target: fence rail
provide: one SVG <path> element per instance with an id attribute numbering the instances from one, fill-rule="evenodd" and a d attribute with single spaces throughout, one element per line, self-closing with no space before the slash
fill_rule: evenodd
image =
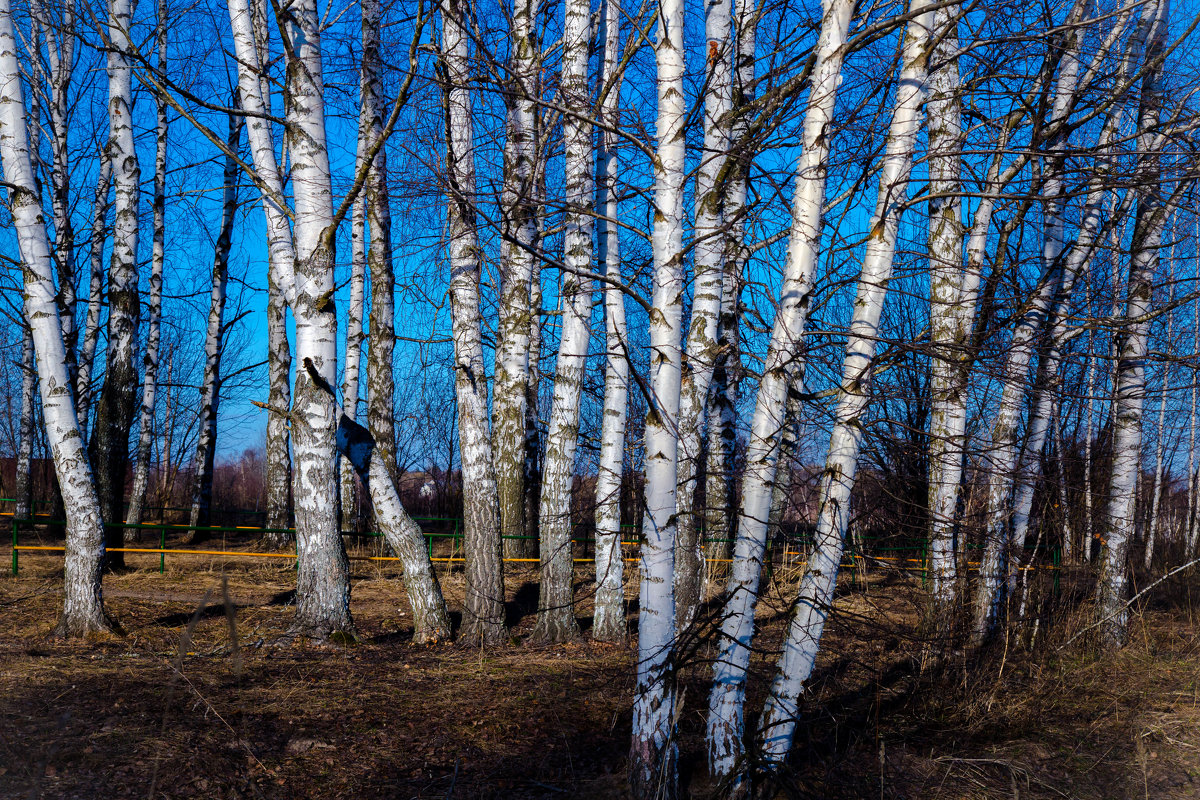
<path id="1" fill-rule="evenodd" d="M 253 526 L 196 526 L 160 522 L 135 524 L 119 523 L 103 523 L 106 529 L 142 530 L 159 532 L 158 548 L 138 547 L 109 548 L 109 552 L 159 554 L 159 571 L 164 574 L 166 556 L 202 556 L 232 558 L 296 559 L 296 553 L 198 549 L 167 547 L 168 532 L 193 534 L 197 532 L 228 534 L 295 534 L 295 528 L 273 528 Z M 894 546 L 867 553 L 848 550 L 840 567 L 851 570 L 852 581 L 857 582 L 859 572 L 872 562 L 891 564 L 904 571 L 920 572 L 923 581 L 927 579 L 928 560 L 925 546 Z M 412 517 L 418 524 L 448 527 L 448 531 L 423 531 L 431 562 L 444 564 L 464 563 L 466 557 L 454 555 L 462 540 L 462 519 L 446 517 Z M 20 552 L 64 552 L 65 546 L 20 544 L 19 534 L 22 527 L 33 531 L 36 525 L 65 525 L 65 521 L 50 519 L 49 514 L 33 514 L 29 519 L 17 519 L 12 512 L 0 512 L 0 518 L 10 518 L 12 538 L 12 575 L 18 575 Z M 806 563 L 806 551 L 813 543 L 802 538 L 799 542 L 787 542 L 773 549 L 768 542 L 768 556 L 765 565 L 769 573 L 778 567 L 796 567 Z M 1023 571 L 1036 570 L 1053 570 L 1056 587 L 1061 566 L 1058 549 L 1050 552 L 1051 564 L 1027 564 L 1018 568 Z M 385 562 L 399 561 L 399 557 L 383 555 L 347 555 L 350 561 Z M 383 538 L 379 531 L 342 531 L 342 536 L 375 539 Z M 449 555 L 438 555 L 435 550 L 435 540 L 450 540 Z M 502 558 L 505 563 L 540 563 L 540 558 Z M 703 544 L 730 544 L 735 540 L 727 538 L 703 538 Z M 572 538 L 575 544 L 595 547 L 595 537 Z M 506 539 L 537 540 L 536 536 L 502 535 Z M 705 557 L 707 563 L 731 563 L 732 559 Z M 966 560 L 967 571 L 978 571 L 979 562 Z M 573 558 L 574 563 L 594 563 L 594 557 Z M 638 541 L 622 539 L 623 548 L 637 547 Z M 640 559 L 635 555 L 626 555 L 623 561 L 634 563 Z M 637 525 L 622 525 L 624 530 L 636 530 Z M 0 497 L 0 503 L 14 501 Z"/>

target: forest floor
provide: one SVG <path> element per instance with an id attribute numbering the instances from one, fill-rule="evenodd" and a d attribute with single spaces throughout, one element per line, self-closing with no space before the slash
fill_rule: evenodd
<path id="1" fill-rule="evenodd" d="M 494 650 L 412 645 L 402 586 L 391 570 L 356 561 L 352 605 L 360 640 L 352 646 L 275 645 L 290 623 L 291 567 L 175 557 L 161 576 L 154 556 L 131 556 L 132 570 L 105 578 L 105 603 L 125 635 L 86 644 L 66 644 L 47 638 L 60 609 L 61 559 L 23 555 L 20 577 L 0 576 L 0 798 L 430 798 L 621 797 L 629 732 L 634 660 L 630 648 L 589 641 L 545 648 L 525 643 L 538 601 L 534 572 L 513 570 L 507 576 L 512 645 Z M 1200 640 L 1190 599 L 1179 587 L 1138 612 L 1132 644 L 1117 654 L 1099 657 L 1061 633 L 1022 647 L 1014 635 L 986 653 L 933 656 L 918 634 L 920 579 L 877 573 L 841 587 L 798 735 L 793 766 L 779 797 L 870 798 L 1200 798 Z M 709 797 L 701 740 L 710 654 L 702 636 L 683 668 L 685 708 L 680 717 L 681 772 L 690 796 Z M 756 709 L 772 669 L 793 575 L 778 575 L 761 606 L 765 650 L 755 656 L 748 712 Z M 592 586 L 581 571 L 577 584 L 581 625 L 588 630 Z M 460 606 L 461 575 L 441 573 L 451 608 Z M 1070 629 L 1069 613 L 1054 628 Z"/>

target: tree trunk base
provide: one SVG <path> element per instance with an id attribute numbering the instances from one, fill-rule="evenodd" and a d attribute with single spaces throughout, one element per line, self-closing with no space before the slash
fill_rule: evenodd
<path id="1" fill-rule="evenodd" d="M 125 631 L 101 609 L 85 613 L 68 614 L 64 612 L 56 626 L 51 633 L 51 637 L 65 640 L 80 639 L 88 641 L 101 641 L 114 639 L 123 636 Z"/>
<path id="2" fill-rule="evenodd" d="M 580 629 L 570 609 L 552 609 L 554 610 L 539 612 L 534 630 L 530 638 L 534 643 L 549 644 L 560 644 L 577 640 L 581 635 Z"/>

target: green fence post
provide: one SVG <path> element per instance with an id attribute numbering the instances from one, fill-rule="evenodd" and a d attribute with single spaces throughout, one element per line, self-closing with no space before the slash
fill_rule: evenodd
<path id="1" fill-rule="evenodd" d="M 165 527 L 160 529 L 160 550 L 165 551 L 160 553 L 160 574 L 165 574 L 165 554 L 166 532 L 167 532 Z"/>
<path id="2" fill-rule="evenodd" d="M 12 523 L 12 575 L 17 576 L 19 569 L 17 544 L 18 546 L 18 523 L 14 516 Z"/>

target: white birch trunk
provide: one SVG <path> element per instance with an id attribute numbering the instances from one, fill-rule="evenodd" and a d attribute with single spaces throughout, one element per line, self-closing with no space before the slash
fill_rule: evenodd
<path id="1" fill-rule="evenodd" d="M 165 202 L 168 132 L 167 104 L 162 97 L 156 95 L 156 136 L 150 285 L 148 294 L 146 347 L 143 360 L 142 398 L 139 413 L 139 434 L 135 452 L 134 475 L 125 521 L 131 526 L 125 533 L 126 542 L 139 540 L 144 504 L 148 486 L 158 380 L 158 355 L 161 331 L 163 272 L 165 257 Z M 167 67 L 167 25 L 165 0 L 156 0 L 157 68 L 165 74 Z"/>
<path id="2" fill-rule="evenodd" d="M 129 56 L 133 9 L 131 0 L 109 0 L 106 26 L 109 124 L 108 156 L 113 166 L 114 218 L 108 280 L 108 340 L 104 381 L 102 385 L 93 444 L 96 487 L 105 520 L 110 523 L 122 521 L 129 434 L 137 405 L 138 372 L 135 360 L 140 313 L 138 258 L 140 171 L 133 130 L 132 69 Z M 122 529 L 109 527 L 105 533 L 110 548 L 123 545 Z M 119 568 L 124 565 L 123 553 L 108 553 L 108 567 Z"/>
<path id="3" fill-rule="evenodd" d="M 487 383 L 484 363 L 480 313 L 481 250 L 479 246 L 474 202 L 476 194 L 472 100 L 468 87 L 469 49 L 464 20 L 469 15 L 469 4 L 453 0 L 441 0 L 442 56 L 447 78 L 445 108 L 446 112 L 448 236 L 451 271 L 450 292 L 455 360 L 455 385 L 464 494 L 464 543 L 467 583 L 462 638 L 472 643 L 497 644 L 505 639 L 503 583 L 497 494 L 487 410 Z"/>
<path id="4" fill-rule="evenodd" d="M 292 42 L 287 73 L 287 140 L 294 197 L 295 296 L 296 356 L 305 369 L 298 369 L 293 397 L 292 449 L 296 460 L 293 483 L 298 563 L 295 633 L 324 638 L 334 634 L 353 634 L 349 604 L 349 567 L 336 516 L 337 481 L 335 439 L 336 423 L 332 408 L 315 383 L 311 371 L 332 386 L 337 378 L 337 319 L 330 301 L 334 288 L 334 236 L 329 159 L 326 147 L 320 23 L 316 0 L 303 0 L 288 7 L 283 23 Z"/>
<path id="5" fill-rule="evenodd" d="M 265 452 L 266 523 L 271 532 L 267 534 L 268 540 L 279 548 L 291 542 L 293 537 L 288 531 L 290 527 L 290 499 L 291 465 L 288 424 L 286 419 L 271 413 L 267 418 Z M 286 329 L 286 305 L 272 269 L 268 279 L 268 300 L 266 309 L 268 333 L 268 351 L 267 355 L 269 388 L 268 401 L 273 408 L 290 408 L 290 376 L 291 358 Z"/>
<path id="6" fill-rule="evenodd" d="M 827 0 L 823 5 L 822 25 L 816 50 L 797 166 L 792 222 L 785 276 L 752 421 L 732 563 L 721 625 L 720 653 L 714 664 L 714 685 L 710 695 L 707 731 L 709 766 L 715 776 L 729 776 L 741 768 L 745 689 L 768 520 L 787 393 L 799 360 L 821 234 L 827 163 L 831 143 L 829 135 L 854 3 L 849 0 Z"/>
<path id="7" fill-rule="evenodd" d="M 425 545 L 425 539 L 421 528 L 406 512 L 401 503 L 396 485 L 368 429 L 353 420 L 334 402 L 333 389 L 318 375 L 313 375 L 314 384 L 327 390 L 328 398 L 338 418 L 336 441 L 339 451 L 354 468 L 369 490 L 377 524 L 385 540 L 401 562 L 406 594 L 413 616 L 414 628 L 414 643 L 425 644 L 449 641 L 451 634 L 451 625 L 441 588 Z"/>
<path id="8" fill-rule="evenodd" d="M 624 75 L 616 72 L 620 51 L 620 0 L 605 0 L 601 21 L 603 49 L 600 84 L 603 95 L 598 109 L 601 127 L 597 169 L 596 205 L 601 214 L 597 232 L 597 259 L 609 281 L 603 285 L 606 333 L 605 383 L 601 425 L 600 454 L 596 480 L 595 549 L 596 589 L 592 635 L 597 641 L 623 641 L 627 634 L 624 595 L 624 563 L 621 542 L 621 487 L 623 475 L 629 377 L 626 323 L 621 268 L 616 186 L 620 165 L 616 134 L 610 130 L 618 124 L 618 103 Z"/>
<path id="9" fill-rule="evenodd" d="M 563 106 L 576 113 L 565 114 L 562 121 L 565 153 L 565 217 L 563 269 L 560 281 L 562 324 L 545 452 L 539 520 L 541 576 L 538 615 L 532 638 L 545 642 L 562 642 L 575 638 L 580 632 L 574 616 L 571 504 L 583 379 L 589 347 L 594 281 L 580 273 L 592 272 L 593 224 L 589 211 L 592 201 L 592 126 L 585 121 L 591 105 L 588 78 L 588 54 L 591 28 L 588 0 L 567 0 L 564 10 L 563 61 L 560 93 Z"/>
<path id="10" fill-rule="evenodd" d="M 112 178 L 112 163 L 105 148 L 100 155 L 99 174 L 93 200 L 89 268 L 88 301 L 83 333 L 78 358 L 75 393 L 77 416 L 82 434 L 86 441 L 92 397 L 92 377 L 95 353 L 99 338 L 104 292 L 103 256 Z"/>
<path id="11" fill-rule="evenodd" d="M 329 163 L 326 147 L 319 17 L 314 0 L 304 0 L 281 11 L 281 23 L 292 43 L 288 56 L 286 92 L 287 139 L 295 204 L 293 233 L 289 235 L 282 186 L 267 109 L 263 68 L 265 49 L 257 33 L 265 22 L 262 9 L 243 0 L 228 0 L 239 71 L 239 92 L 248 117 L 248 134 L 265 210 L 272 277 L 293 310 L 296 324 L 296 355 L 303 368 L 297 370 L 292 412 L 292 447 L 296 462 L 293 478 L 298 563 L 296 616 L 291 633 L 319 638 L 354 635 L 349 606 L 349 566 L 337 521 L 336 421 L 332 407 L 313 375 L 332 387 L 337 373 L 337 324 L 331 299 L 333 292 L 334 233 Z"/>
<path id="12" fill-rule="evenodd" d="M 760 757 L 768 772 L 779 768 L 790 750 L 795 729 L 800 694 L 813 666 L 832 599 L 849 519 L 849 507 L 862 433 L 862 416 L 869 398 L 871 368 L 880 319 L 895 252 L 902 205 L 907 196 L 907 188 L 917 137 L 922 120 L 930 28 L 933 21 L 927 0 L 914 0 L 909 7 L 913 17 L 906 27 L 902 67 L 879 180 L 879 196 L 867 243 L 847 343 L 843 373 L 821 486 L 814 549 L 801 582 L 779 664 L 759 725 Z"/>
<path id="13" fill-rule="evenodd" d="M 704 143 L 696 178 L 693 257 L 695 275 L 691 314 L 687 335 L 679 420 L 679 475 L 675 583 L 677 632 L 688 627 L 700 602 L 704 563 L 699 521 L 702 517 L 695 507 L 696 487 L 701 465 L 703 433 L 711 383 L 719 347 L 718 328 L 723 299 L 724 255 L 727 247 L 724 236 L 726 187 L 723 179 L 730 148 L 730 115 L 733 108 L 731 14 L 731 0 L 712 0 L 705 5 L 705 70 Z"/>
<path id="14" fill-rule="evenodd" d="M 23 325 L 21 368 L 21 390 L 17 449 L 15 455 L 14 520 L 30 520 L 33 512 L 32 455 L 34 433 L 35 395 L 38 374 L 36 370 L 33 336 L 29 325 Z"/>
<path id="15" fill-rule="evenodd" d="M 378 453 L 394 481 L 400 476 L 396 459 L 395 406 L 395 384 L 393 370 L 395 338 L 394 303 L 395 279 L 392 261 L 391 222 L 387 183 L 387 162 L 384 148 L 380 148 L 370 167 L 363 190 L 369 233 L 367 264 L 370 279 L 371 305 L 368 323 L 367 382 L 367 426 L 375 440 Z M 382 9 L 379 0 L 362 1 L 362 60 L 360 129 L 368 131 L 368 142 L 373 146 L 384 134 L 384 106 L 380 36 Z"/>
<path id="16" fill-rule="evenodd" d="M 346 340 L 342 387 L 342 399 L 345 414 L 350 421 L 357 421 L 358 417 L 360 368 L 364 337 L 363 327 L 364 287 L 366 272 L 366 221 L 365 202 L 361 194 L 353 205 L 351 215 L 351 269 L 347 315 Z M 342 457 L 339 461 L 340 475 L 339 506 L 342 528 L 356 529 L 358 517 L 357 496 L 357 479 L 354 465 Z M 359 135 L 357 169 L 361 168 L 362 153 L 367 146 L 361 129 Z"/>
<path id="17" fill-rule="evenodd" d="M 1106 647 L 1117 647 L 1125 642 L 1128 614 L 1125 604 L 1128 550 L 1134 533 L 1137 476 L 1140 470 L 1146 359 L 1153 283 L 1169 211 L 1161 184 L 1161 139 L 1157 131 L 1163 99 L 1162 66 L 1153 62 L 1164 51 L 1170 2 L 1163 0 L 1147 6 L 1144 19 L 1150 23 L 1146 62 L 1151 65 L 1143 81 L 1138 123 L 1138 156 L 1135 172 L 1138 197 L 1125 314 L 1114 381 L 1113 452 L 1104 544 L 1096 593 L 1097 612 L 1102 641 Z"/>
<path id="18" fill-rule="evenodd" d="M 741 293 L 745 280 L 744 271 L 749 256 L 745 241 L 749 174 L 753 159 L 748 115 L 738 114 L 734 118 L 730 133 L 731 158 L 735 159 L 725 203 L 725 246 L 721 312 L 718 321 L 719 346 L 707 408 L 706 523 L 707 552 L 710 563 L 705 575 L 708 582 L 722 587 L 728 571 L 714 560 L 728 560 L 733 549 L 730 541 L 734 528 L 735 477 L 732 470 L 736 446 L 740 381 L 742 376 L 740 331 L 741 311 Z M 742 110 L 752 101 L 756 70 L 756 31 L 760 10 L 753 0 L 736 0 L 736 47 L 733 80 L 733 108 Z"/>
<path id="19" fill-rule="evenodd" d="M 112 629 L 103 608 L 101 576 L 105 550 L 100 508 L 76 415 L 57 305 L 50 252 L 30 157 L 27 122 L 12 15 L 8 0 L 0 0 L 0 157 L 23 266 L 25 312 L 35 347 L 45 429 L 66 509 L 67 533 L 64 569 L 64 607 L 55 633 L 70 637 L 82 637 Z"/>
<path id="20" fill-rule="evenodd" d="M 682 256 L 686 102 L 683 82 L 685 67 L 683 31 L 684 9 L 682 0 L 659 0 L 655 48 L 657 72 L 657 144 L 652 241 L 653 259 L 652 311 L 649 323 L 650 358 L 649 387 L 653 399 L 647 413 L 644 438 L 645 506 L 641 536 L 637 670 L 630 755 L 630 783 L 635 800 L 676 796 L 677 784 L 675 729 L 676 692 L 673 659 L 675 644 L 675 601 L 674 594 L 678 427 L 682 363 L 681 340 L 683 277 Z"/>
<path id="21" fill-rule="evenodd" d="M 965 399 L 960 378 L 962 353 L 969 345 L 970 327 L 956 324 L 963 316 L 974 317 L 974 292 L 963 298 L 963 239 L 961 188 L 961 164 L 963 141 L 957 35 L 959 7 L 948 6 L 935 12 L 935 27 L 939 35 L 930 58 L 935 62 L 929 76 L 930 96 L 928 102 L 928 159 L 930 176 L 929 235 L 930 273 L 930 336 L 933 349 L 930 360 L 930 421 L 928 482 L 930 526 L 928 569 L 934 616 L 943 632 L 951 623 L 950 611 L 956 602 L 958 581 L 955 541 L 965 442 Z M 970 303 L 971 309 L 959 309 L 959 303 Z"/>
<path id="22" fill-rule="evenodd" d="M 493 400 L 493 455 L 505 555 L 527 558 L 532 549 L 524 537 L 530 534 L 525 522 L 525 489 L 524 485 L 526 408 L 529 364 L 530 292 L 536 235 L 535 175 L 537 154 L 535 88 L 540 67 L 540 55 L 536 27 L 536 4 L 531 0 L 515 0 L 511 18 L 509 78 L 513 95 L 507 112 L 501 206 L 502 221 L 501 292 L 496 342 Z"/>

